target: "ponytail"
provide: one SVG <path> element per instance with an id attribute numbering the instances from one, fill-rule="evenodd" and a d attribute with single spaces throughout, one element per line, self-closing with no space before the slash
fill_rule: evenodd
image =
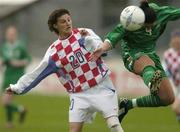
<path id="1" fill-rule="evenodd" d="M 155 11 L 151 8 L 150 8 L 147 0 L 143 0 L 142 2 L 141 0 L 140 7 L 144 12 L 145 16 L 145 24 L 151 24 L 155 22 L 156 20 L 156 15 Z"/>

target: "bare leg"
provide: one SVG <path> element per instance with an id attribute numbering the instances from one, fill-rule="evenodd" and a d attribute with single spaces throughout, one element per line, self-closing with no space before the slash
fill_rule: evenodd
<path id="1" fill-rule="evenodd" d="M 83 122 L 71 122 L 70 125 L 70 132 L 81 132 L 83 127 Z"/>

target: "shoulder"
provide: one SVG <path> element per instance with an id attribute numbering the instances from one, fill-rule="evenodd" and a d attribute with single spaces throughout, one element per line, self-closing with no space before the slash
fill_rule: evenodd
<path id="1" fill-rule="evenodd" d="M 53 47 L 51 46 L 56 45 L 60 43 L 61 41 L 62 40 L 58 39 L 56 40 L 52 43 L 51 43 L 50 47 Z"/>
<path id="2" fill-rule="evenodd" d="M 46 56 L 48 54 L 52 54 L 55 50 L 57 46 L 58 45 L 62 42 L 58 39 L 51 44 L 50 45 L 47 50 L 46 52 Z"/>

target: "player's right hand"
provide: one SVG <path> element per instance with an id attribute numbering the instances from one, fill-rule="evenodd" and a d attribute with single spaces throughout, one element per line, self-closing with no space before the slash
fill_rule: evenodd
<path id="1" fill-rule="evenodd" d="M 11 87 L 7 87 L 9 88 L 6 88 L 5 93 L 8 94 L 13 94 L 15 92 L 13 91 L 12 91 Z"/>

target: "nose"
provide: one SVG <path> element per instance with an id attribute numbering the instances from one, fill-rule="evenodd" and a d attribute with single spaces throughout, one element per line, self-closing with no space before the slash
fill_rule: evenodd
<path id="1" fill-rule="evenodd" d="M 70 25 L 71 22 L 68 20 L 66 20 L 66 25 Z"/>

